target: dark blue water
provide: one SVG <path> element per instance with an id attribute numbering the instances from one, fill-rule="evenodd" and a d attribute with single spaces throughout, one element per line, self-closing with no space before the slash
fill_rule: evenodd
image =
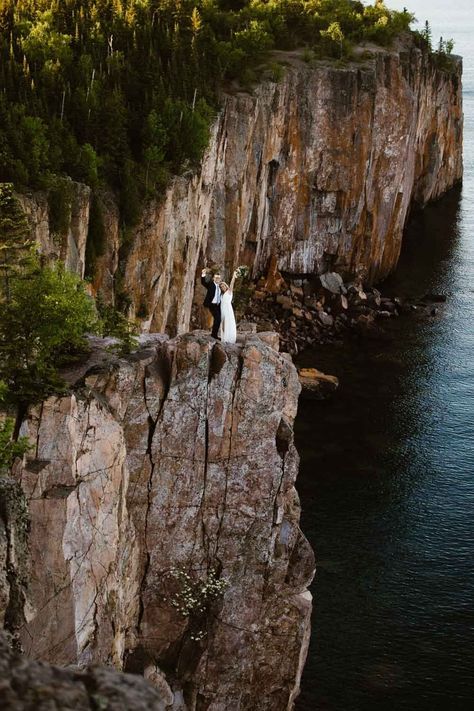
<path id="1" fill-rule="evenodd" d="M 461 0 L 449 6 L 439 0 L 416 0 L 408 5 L 421 21 L 430 18 L 434 36 L 454 37 L 457 52 L 464 55 L 465 171 L 464 186 L 413 218 L 397 273 L 385 284 L 385 292 L 421 296 L 429 291 L 448 294 L 448 301 L 434 318 L 404 316 L 388 324 L 386 340 L 360 340 L 306 354 L 304 362 L 339 376 L 342 385 L 330 402 L 301 402 L 296 428 L 297 444 L 302 458 L 298 486 L 303 506 L 302 527 L 315 550 L 319 564 L 312 590 L 314 597 L 313 634 L 297 711 L 468 711 L 474 700 L 474 128 L 474 2 Z"/>

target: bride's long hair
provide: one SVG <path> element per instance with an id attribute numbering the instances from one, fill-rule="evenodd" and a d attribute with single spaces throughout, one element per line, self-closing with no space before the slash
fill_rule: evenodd
<path id="1" fill-rule="evenodd" d="M 219 287 L 220 287 L 222 293 L 224 293 L 229 290 L 229 287 L 227 283 L 223 281 L 219 283 Z"/>

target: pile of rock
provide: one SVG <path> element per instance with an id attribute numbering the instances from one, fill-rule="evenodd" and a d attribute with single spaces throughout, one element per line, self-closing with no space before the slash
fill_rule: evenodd
<path id="1" fill-rule="evenodd" d="M 377 288 L 364 286 L 361 281 L 344 282 L 337 272 L 327 272 L 319 276 L 291 279 L 282 277 L 272 262 L 267 277 L 262 277 L 256 284 L 250 301 L 243 315 L 257 323 L 258 330 L 276 331 L 280 334 L 282 350 L 295 356 L 305 348 L 321 343 L 327 343 L 339 339 L 347 332 L 370 332 L 374 335 L 381 333 L 380 320 L 396 317 L 401 313 L 415 311 L 435 315 L 437 310 L 432 303 L 444 301 L 446 297 L 439 295 L 427 295 L 422 301 L 412 302 L 396 297 L 392 298 L 384 297 Z"/>
<path id="2" fill-rule="evenodd" d="M 364 329 L 373 328 L 376 318 L 389 318 L 398 315 L 401 304 L 394 300 L 382 297 L 376 288 L 365 288 L 359 283 L 353 282 L 345 285 L 339 274 L 331 271 L 318 277 L 288 280 L 260 279 L 257 283 L 251 300 L 244 315 L 257 323 L 258 330 L 277 330 L 280 334 L 283 349 L 294 355 L 306 348 L 318 343 L 326 343 L 332 341 L 349 328 Z"/>

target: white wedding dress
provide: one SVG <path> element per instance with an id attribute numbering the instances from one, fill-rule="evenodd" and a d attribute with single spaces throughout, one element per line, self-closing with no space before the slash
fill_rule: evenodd
<path id="1" fill-rule="evenodd" d="M 229 290 L 222 295 L 221 302 L 221 323 L 220 330 L 222 342 L 232 343 L 236 342 L 237 333 L 235 317 L 232 302 L 233 293 Z"/>

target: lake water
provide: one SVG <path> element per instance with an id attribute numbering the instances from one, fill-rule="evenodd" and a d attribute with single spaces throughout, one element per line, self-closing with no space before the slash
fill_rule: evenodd
<path id="1" fill-rule="evenodd" d="M 463 185 L 413 219 L 398 270 L 384 286 L 387 293 L 421 296 L 429 291 L 448 294 L 448 300 L 435 318 L 403 316 L 387 324 L 387 341 L 358 340 L 342 347 L 325 347 L 304 356 L 304 362 L 340 377 L 338 394 L 324 403 L 301 401 L 295 435 L 301 459 L 298 487 L 303 507 L 302 528 L 316 551 L 319 568 L 312 588 L 314 603 L 312 639 L 297 711 L 468 711 L 474 699 L 474 251 L 474 2 L 459 0 L 451 4 L 437 0 L 405 0 L 421 22 L 429 18 L 434 37 L 455 38 L 455 52 L 464 56 L 464 98 L 465 128 Z M 405 3 L 396 1 L 387 4 L 402 8 Z"/>

